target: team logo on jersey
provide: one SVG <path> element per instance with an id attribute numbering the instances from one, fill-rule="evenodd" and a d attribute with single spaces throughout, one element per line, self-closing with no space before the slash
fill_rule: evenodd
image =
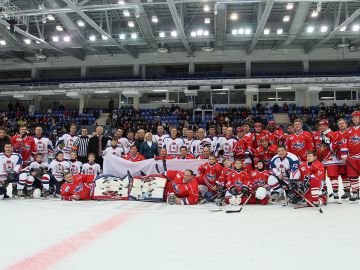
<path id="1" fill-rule="evenodd" d="M 354 144 L 358 144 L 360 141 L 360 137 L 356 135 L 355 136 L 350 138 L 350 142 L 352 142 Z"/>
<path id="2" fill-rule="evenodd" d="M 256 176 L 256 172 L 254 172 L 250 175 L 255 176 Z"/>
<path id="3" fill-rule="evenodd" d="M 292 146 L 293 148 L 298 149 L 303 149 L 305 145 L 303 144 L 305 143 L 295 142 L 297 143 L 293 143 Z"/>
<path id="4" fill-rule="evenodd" d="M 302 167 L 301 170 L 302 171 L 304 172 L 306 169 L 305 167 Z"/>
<path id="5" fill-rule="evenodd" d="M 215 176 L 210 174 L 206 174 L 206 178 L 209 180 L 211 180 L 215 179 Z"/>
<path id="6" fill-rule="evenodd" d="M 74 192 L 79 192 L 83 190 L 83 185 L 80 183 L 74 190 Z"/>

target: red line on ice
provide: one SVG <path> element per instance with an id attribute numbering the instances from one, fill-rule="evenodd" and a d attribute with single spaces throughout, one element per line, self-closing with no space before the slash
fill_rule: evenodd
<path id="1" fill-rule="evenodd" d="M 111 231 L 121 225 L 134 215 L 133 213 L 121 213 L 99 224 L 95 225 L 84 231 L 78 233 L 65 240 L 58 243 L 50 247 L 5 269 L 8 270 L 34 270 L 47 269 L 66 257 L 73 254 L 91 242 L 99 238 L 103 235 Z"/>

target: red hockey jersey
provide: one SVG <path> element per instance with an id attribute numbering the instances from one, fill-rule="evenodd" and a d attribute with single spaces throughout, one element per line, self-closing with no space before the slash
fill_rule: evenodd
<path id="1" fill-rule="evenodd" d="M 339 163 L 336 154 L 336 152 L 338 148 L 338 134 L 329 129 L 322 133 L 319 131 L 314 132 L 313 134 L 315 146 L 316 151 L 318 160 L 322 162 L 324 165 L 337 164 Z"/>
<path id="2" fill-rule="evenodd" d="M 299 134 L 293 133 L 295 134 L 290 134 L 288 138 L 287 139 L 286 145 L 287 151 L 292 153 L 298 157 L 301 161 L 306 161 L 306 155 L 307 151 L 314 151 L 314 141 L 312 136 L 309 132 L 305 131 L 301 131 Z"/>
<path id="3" fill-rule="evenodd" d="M 284 133 L 281 129 L 276 129 L 273 133 L 270 132 L 269 139 L 269 144 L 274 145 L 284 145 L 285 143 L 286 137 Z"/>
<path id="4" fill-rule="evenodd" d="M 254 152 L 254 163 L 256 163 L 259 161 L 263 161 L 265 166 L 268 168 L 269 168 L 270 162 L 273 157 L 277 154 L 277 145 L 270 145 L 269 147 L 265 148 L 263 146 L 259 146 Z"/>
<path id="5" fill-rule="evenodd" d="M 341 159 L 341 150 L 344 140 L 345 142 L 345 138 L 347 131 L 347 130 L 343 132 L 342 133 L 339 129 L 337 132 L 336 130 L 338 140 L 336 153 L 337 159 L 338 157 L 339 163 L 345 164 L 344 163 L 346 162 L 342 160 Z"/>
<path id="6" fill-rule="evenodd" d="M 314 180 L 323 181 L 325 180 L 325 171 L 324 166 L 320 161 L 316 160 L 310 164 L 308 162 L 304 162 L 300 165 L 299 170 L 301 174 L 300 180 L 304 180 L 304 179 L 307 175 L 310 179 Z"/>
<path id="7" fill-rule="evenodd" d="M 223 167 L 218 163 L 216 163 L 212 165 L 208 162 L 203 164 L 198 168 L 199 175 L 197 178 L 199 184 L 204 185 L 211 189 L 216 186 L 216 182 L 219 181 L 222 173 Z"/>
<path id="8" fill-rule="evenodd" d="M 124 155 L 123 158 L 124 159 L 134 162 L 136 162 L 140 161 L 145 160 L 145 157 L 138 153 L 134 158 L 129 152 L 128 154 Z"/>
<path id="9" fill-rule="evenodd" d="M 179 155 L 175 158 L 177 159 L 195 159 L 195 156 L 189 153 L 188 153 L 185 158 L 183 158 Z"/>
<path id="10" fill-rule="evenodd" d="M 80 200 L 86 200 L 90 199 L 91 195 L 91 192 L 93 185 L 92 183 L 95 177 L 94 175 L 89 175 L 79 174 L 73 176 L 74 180 L 73 183 L 69 183 L 65 182 L 61 187 L 61 191 L 60 192 L 62 199 L 67 200 L 73 200 L 73 196 L 76 195 L 80 196 Z"/>
<path id="11" fill-rule="evenodd" d="M 228 191 L 231 187 L 235 186 L 239 193 L 240 192 L 241 192 L 243 186 L 246 185 L 246 184 L 250 178 L 249 174 L 245 171 L 241 170 L 240 171 L 235 169 L 227 173 L 225 176 L 226 189 L 228 189 Z"/>
<path id="12" fill-rule="evenodd" d="M 172 180 L 170 188 L 168 192 L 174 192 L 176 196 L 177 197 L 181 199 L 183 205 L 193 205 L 198 203 L 199 199 L 198 183 L 196 177 L 188 183 L 184 183 L 184 173 L 183 171 L 179 171 L 169 170 L 164 173 L 165 176 Z"/>
<path id="13" fill-rule="evenodd" d="M 23 160 L 24 165 L 29 165 L 29 163 L 33 160 L 32 156 L 36 154 L 36 145 L 34 140 L 33 137 L 25 135 L 26 136 L 22 137 L 19 134 L 15 135 L 11 138 L 11 143 L 13 147 L 14 152 L 20 154 Z"/>
<path id="14" fill-rule="evenodd" d="M 346 157 L 349 156 L 356 159 L 360 159 L 360 126 L 353 126 L 349 128 L 344 136 L 341 147 L 342 157 Z"/>
<path id="15" fill-rule="evenodd" d="M 253 132 L 251 136 L 253 141 L 252 144 L 253 148 L 255 149 L 261 145 L 261 140 L 265 137 L 270 138 L 270 132 L 267 130 L 261 130 L 261 132 L 259 132 L 261 133 Z"/>
<path id="16" fill-rule="evenodd" d="M 252 186 L 253 190 L 255 190 L 259 187 L 263 187 L 263 186 L 267 185 L 268 180 L 270 173 L 270 171 L 268 170 L 264 170 L 260 171 L 256 169 L 251 172 L 250 178 L 246 185 L 251 186 Z"/>

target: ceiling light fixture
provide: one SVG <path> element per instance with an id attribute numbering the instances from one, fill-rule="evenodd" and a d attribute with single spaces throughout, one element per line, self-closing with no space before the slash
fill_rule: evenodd
<path id="1" fill-rule="evenodd" d="M 242 28 L 238 29 L 238 33 L 239 35 L 243 35 L 244 34 L 244 30 L 245 29 Z"/>
<path id="2" fill-rule="evenodd" d="M 287 15 L 283 17 L 283 22 L 289 22 L 290 21 L 290 17 L 291 16 Z"/>
<path id="3" fill-rule="evenodd" d="M 130 15 L 130 14 L 129 10 L 125 9 L 124 11 L 123 9 L 123 14 L 125 17 L 129 17 Z"/>
<path id="4" fill-rule="evenodd" d="M 157 16 L 153 15 L 155 16 L 152 16 L 152 22 L 154 23 L 158 23 L 158 19 Z"/>
<path id="5" fill-rule="evenodd" d="M 173 37 L 177 37 L 177 32 L 175 31 L 171 31 L 171 36 Z"/>
<path id="6" fill-rule="evenodd" d="M 198 29 L 200 30 L 196 30 L 198 31 L 196 32 L 198 36 L 202 36 L 203 34 L 203 30 L 202 29 Z"/>
<path id="7" fill-rule="evenodd" d="M 6 46 L 6 41 L 4 40 L 0 40 L 0 45 L 2 46 Z"/>
<path id="8" fill-rule="evenodd" d="M 190 33 L 191 37 L 196 37 L 197 35 L 196 31 L 193 31 Z"/>
<path id="9" fill-rule="evenodd" d="M 341 28 L 340 31 L 341 32 L 347 31 L 346 30 L 347 26 L 345 26 Z"/>
<path id="10" fill-rule="evenodd" d="M 64 30 L 62 26 L 61 25 L 57 25 L 56 28 L 56 30 L 62 32 Z"/>
<path id="11" fill-rule="evenodd" d="M 125 1 L 121 0 L 119 0 L 118 3 L 120 5 L 125 5 Z"/>
<path id="12" fill-rule="evenodd" d="M 270 29 L 266 28 L 265 30 L 264 28 L 264 35 L 269 35 L 270 33 Z"/>
<path id="13" fill-rule="evenodd" d="M 322 26 L 321 27 L 320 32 L 324 33 L 328 31 L 328 26 L 324 25 Z"/>
<path id="14" fill-rule="evenodd" d="M 104 35 L 100 36 L 102 37 L 102 40 L 108 40 L 108 36 Z"/>
<path id="15" fill-rule="evenodd" d="M 119 35 L 119 37 L 122 41 L 123 40 L 126 38 L 126 35 L 122 33 L 122 34 Z"/>
<path id="16" fill-rule="evenodd" d="M 71 40 L 70 36 L 67 35 L 63 37 L 63 41 L 67 43 L 69 43 Z"/>
<path id="17" fill-rule="evenodd" d="M 59 42 L 59 36 L 52 36 L 53 43 L 54 42 Z"/>
<path id="18" fill-rule="evenodd" d="M 287 11 L 288 10 L 292 10 L 294 6 L 294 4 L 292 3 L 288 3 L 286 6 Z"/>
<path id="19" fill-rule="evenodd" d="M 232 35 L 237 35 L 238 34 L 238 30 L 236 29 L 234 29 L 231 31 Z"/>
<path id="20" fill-rule="evenodd" d="M 164 38 L 165 36 L 165 32 L 160 32 L 159 35 L 159 37 Z"/>
<path id="21" fill-rule="evenodd" d="M 82 20 L 78 20 L 77 23 L 78 26 L 80 27 L 84 27 L 85 25 L 85 24 Z"/>
<path id="22" fill-rule="evenodd" d="M 352 31 L 355 32 L 359 31 L 360 30 L 360 26 L 358 24 L 354 24 L 352 27 Z"/>
<path id="23" fill-rule="evenodd" d="M 95 35 L 91 35 L 89 38 L 90 41 L 95 42 L 96 40 L 96 36 Z"/>
<path id="24" fill-rule="evenodd" d="M 315 11 L 312 11 L 311 16 L 312 17 L 314 18 L 318 16 L 319 14 L 317 10 L 313 10 Z"/>
<path id="25" fill-rule="evenodd" d="M 310 33 L 312 33 L 314 31 L 314 27 L 312 26 L 308 26 L 307 28 L 307 32 Z"/>
<path id="26" fill-rule="evenodd" d="M 211 23 L 211 19 L 209 18 L 205 18 L 204 21 L 205 24 L 210 24 Z"/>
<path id="27" fill-rule="evenodd" d="M 278 30 L 277 28 L 277 33 L 278 35 L 282 35 L 283 33 L 283 29 L 279 28 Z"/>
<path id="28" fill-rule="evenodd" d="M 51 21 L 54 21 L 55 19 L 55 18 L 52 14 L 48 14 L 50 15 L 47 15 L 47 19 Z"/>
<path id="29" fill-rule="evenodd" d="M 210 10 L 210 9 L 209 5 L 204 5 L 204 12 L 209 12 Z"/>
<path id="30" fill-rule="evenodd" d="M 245 33 L 246 35 L 250 35 L 252 31 L 250 28 L 246 28 L 248 29 L 245 29 Z"/>
<path id="31" fill-rule="evenodd" d="M 204 37 L 205 36 L 209 36 L 209 32 L 210 31 L 206 30 L 204 31 L 203 32 Z"/>
<path id="32" fill-rule="evenodd" d="M 31 40 L 29 39 L 24 39 L 24 43 L 28 45 L 31 44 Z"/>
<path id="33" fill-rule="evenodd" d="M 137 33 L 132 33 L 131 36 L 132 39 L 137 39 Z"/>
<path id="34" fill-rule="evenodd" d="M 238 18 L 238 14 L 236 13 L 231 13 L 230 18 L 232 20 L 237 20 Z"/>
<path id="35" fill-rule="evenodd" d="M 135 25 L 133 21 L 128 21 L 128 26 L 131 28 L 135 27 Z"/>

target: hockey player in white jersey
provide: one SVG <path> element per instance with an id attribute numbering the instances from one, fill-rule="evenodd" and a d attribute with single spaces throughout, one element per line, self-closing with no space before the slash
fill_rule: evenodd
<path id="1" fill-rule="evenodd" d="M 70 172 L 74 175 L 80 174 L 82 170 L 82 162 L 78 161 L 77 158 L 77 153 L 75 152 L 71 152 L 70 157 L 71 155 L 71 158 L 69 162 L 70 164 Z"/>
<path id="2" fill-rule="evenodd" d="M 55 154 L 55 158 L 49 165 L 49 172 L 52 177 L 52 181 L 55 188 L 56 194 L 60 194 L 60 192 L 61 186 L 64 181 L 64 176 L 63 178 L 64 173 L 70 171 L 70 163 L 66 160 L 64 160 L 64 153 L 60 151 Z"/>
<path id="3" fill-rule="evenodd" d="M 230 126 L 226 129 L 226 133 L 224 137 L 219 137 L 216 143 L 216 156 L 221 157 L 227 158 L 231 161 L 233 162 L 234 160 L 234 153 L 237 142 L 233 135 L 233 130 Z"/>
<path id="4" fill-rule="evenodd" d="M 164 127 L 161 125 L 160 124 L 157 128 L 157 134 L 152 136 L 154 137 L 152 138 L 154 138 L 156 143 L 157 143 L 159 151 L 163 146 L 164 144 L 164 140 L 167 138 L 169 138 L 169 135 L 167 134 L 165 134 Z"/>
<path id="5" fill-rule="evenodd" d="M 203 149 L 205 146 L 209 146 L 210 148 L 211 153 L 213 153 L 214 147 L 213 141 L 209 138 L 206 138 L 205 136 L 206 134 L 204 129 L 200 128 L 196 131 L 197 137 L 193 142 L 191 146 L 191 152 L 195 157 L 199 157 L 202 153 Z"/>
<path id="6" fill-rule="evenodd" d="M 184 145 L 187 149 L 188 152 L 192 151 L 191 150 L 191 146 L 195 138 L 194 137 L 194 131 L 192 129 L 188 128 L 186 131 L 186 137 L 183 138 L 184 144 Z"/>
<path id="7" fill-rule="evenodd" d="M 124 148 L 121 146 L 119 146 L 118 139 L 117 137 L 113 137 L 111 141 L 111 145 L 106 148 L 103 152 L 103 155 L 113 155 L 118 157 L 122 157 L 125 153 Z"/>
<path id="8" fill-rule="evenodd" d="M 64 153 L 64 159 L 66 160 L 70 160 L 70 154 L 73 150 L 73 147 L 74 143 L 78 138 L 78 136 L 76 136 L 76 126 L 75 124 L 71 124 L 70 127 L 70 132 L 61 136 L 56 144 L 56 148 Z"/>
<path id="9" fill-rule="evenodd" d="M 177 128 L 174 127 L 170 129 L 170 137 L 165 139 L 164 141 L 163 148 L 166 148 L 168 156 L 175 158 L 180 154 L 180 147 L 184 145 L 184 141 L 181 139 L 177 137 Z"/>
<path id="10" fill-rule="evenodd" d="M 0 154 L 0 198 L 5 197 L 6 197 L 11 194 L 7 194 L 7 190 L 6 189 L 9 184 L 9 183 L 13 183 L 17 181 L 16 180 L 22 165 L 22 159 L 21 155 L 17 153 L 13 153 L 13 148 L 11 144 L 12 143 L 6 143 L 4 146 L 4 152 Z M 26 186 L 24 185 L 26 184 L 22 185 L 22 189 Z M 19 195 L 22 195 L 21 192 L 19 192 Z"/>
<path id="11" fill-rule="evenodd" d="M 92 153 L 91 152 L 88 156 L 88 163 L 83 164 L 82 170 L 82 174 L 94 175 L 98 176 L 97 175 L 101 174 L 101 168 L 99 164 L 95 163 L 95 155 Z"/>
<path id="12" fill-rule="evenodd" d="M 271 199 L 272 201 L 279 200 L 280 196 L 284 190 L 281 184 L 281 181 L 285 181 L 287 182 L 293 180 L 297 180 L 300 178 L 301 174 L 299 170 L 300 162 L 297 156 L 289 152 L 287 152 L 285 146 L 279 146 L 277 152 L 278 154 L 274 156 L 271 160 L 270 165 L 270 169 L 271 175 L 269 176 L 268 183 L 271 189 L 272 198 Z"/>
<path id="13" fill-rule="evenodd" d="M 51 141 L 47 138 L 43 137 L 43 132 L 42 127 L 39 126 L 35 128 L 35 134 L 34 139 L 36 147 L 36 153 L 38 153 L 42 154 L 43 161 L 46 163 L 48 163 L 50 162 L 49 157 L 52 157 L 54 153 L 54 149 Z"/>

